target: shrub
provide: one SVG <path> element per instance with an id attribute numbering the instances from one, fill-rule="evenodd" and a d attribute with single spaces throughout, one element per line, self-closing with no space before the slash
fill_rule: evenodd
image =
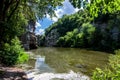
<path id="1" fill-rule="evenodd" d="M 105 70 L 102 70 L 98 68 L 94 71 L 92 78 L 92 80 L 120 80 L 120 50 L 116 50 L 118 51 L 115 51 L 116 55 L 111 55 L 109 58 L 109 65 L 106 69 L 105 67 Z"/>
<path id="2" fill-rule="evenodd" d="M 58 46 L 69 47 L 90 47 L 92 45 L 93 41 L 92 42 L 93 36 L 94 31 L 95 33 L 95 28 L 92 24 L 88 23 L 83 23 L 83 25 L 81 27 L 77 28 L 70 32 L 67 32 L 65 36 L 59 38 L 57 42 Z"/>
<path id="3" fill-rule="evenodd" d="M 83 38 L 82 36 L 83 40 L 83 47 L 90 47 L 93 42 L 92 39 L 93 41 L 93 35 L 95 31 L 95 28 L 92 24 L 88 23 L 83 23 L 82 27 L 81 28 L 81 32 L 79 33 L 83 33 Z"/>
<path id="4" fill-rule="evenodd" d="M 57 46 L 61 46 L 59 47 L 65 46 L 65 41 L 64 37 L 60 37 L 57 41 Z"/>
<path id="5" fill-rule="evenodd" d="M 3 63 L 5 65 L 10 66 L 14 65 L 18 63 L 22 63 L 27 60 L 28 60 L 28 55 L 25 53 L 23 48 L 21 48 L 20 42 L 18 38 L 17 37 L 14 39 L 12 39 L 10 43 L 5 43 L 3 48 L 1 52 L 0 50 L 0 57 L 1 63 Z"/>

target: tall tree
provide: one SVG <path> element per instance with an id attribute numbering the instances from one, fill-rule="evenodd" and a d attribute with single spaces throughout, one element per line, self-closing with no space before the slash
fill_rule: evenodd
<path id="1" fill-rule="evenodd" d="M 21 31 L 25 25 L 27 21 L 28 20 L 32 19 L 34 20 L 37 18 L 35 17 L 40 18 L 41 18 L 45 16 L 47 14 L 51 15 L 52 16 L 53 16 L 55 7 L 58 5 L 61 5 L 61 2 L 64 0 L 0 0 L 0 49 L 3 43 L 4 44 L 5 42 L 9 42 L 12 38 L 13 37 L 17 35 L 19 33 L 21 33 Z"/>

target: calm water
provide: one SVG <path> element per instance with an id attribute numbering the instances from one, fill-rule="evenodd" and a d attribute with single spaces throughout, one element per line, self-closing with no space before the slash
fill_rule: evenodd
<path id="1" fill-rule="evenodd" d="M 108 58 L 109 54 L 102 52 L 96 51 L 92 51 L 83 49 L 73 48 L 54 48 L 43 47 L 39 48 L 35 50 L 33 50 L 29 51 L 33 53 L 28 53 L 30 54 L 32 59 L 31 59 L 25 64 L 29 66 L 28 70 L 36 69 L 38 73 L 53 72 L 57 73 L 61 73 L 70 72 L 68 71 L 73 70 L 75 72 L 81 72 L 85 74 L 90 76 L 92 73 L 92 72 L 96 67 L 103 68 L 107 65 L 108 61 Z"/>

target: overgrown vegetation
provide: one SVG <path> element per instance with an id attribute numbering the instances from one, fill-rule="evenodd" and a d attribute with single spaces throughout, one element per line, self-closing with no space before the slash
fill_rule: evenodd
<path id="1" fill-rule="evenodd" d="M 0 50 L 0 62 L 5 65 L 8 66 L 12 66 L 18 63 L 22 63 L 28 60 L 28 56 L 29 57 L 27 53 L 25 53 L 24 49 L 21 47 L 19 39 L 16 37 L 14 38 L 16 39 L 12 39 L 10 43 L 5 43 L 3 48 L 1 52 Z"/>
<path id="2" fill-rule="evenodd" d="M 72 30 L 74 31 L 68 32 L 67 33 L 64 37 L 60 37 L 57 44 L 59 45 L 57 46 L 70 47 L 90 47 L 91 46 L 93 42 L 92 43 L 93 36 L 94 30 L 95 32 L 95 27 L 89 23 L 85 23 L 80 27 L 79 28 Z"/>
<path id="3" fill-rule="evenodd" d="M 56 0 L 49 1 L 37 0 L 0 0 L 0 62 L 5 63 L 3 64 L 10 66 L 8 65 L 13 65 L 17 63 L 22 62 L 28 58 L 23 49 L 21 48 L 20 43 L 15 37 L 21 36 L 25 31 L 26 25 L 29 23 L 26 23 L 30 20 L 34 20 L 35 22 L 38 17 L 38 19 L 44 18 L 46 14 L 50 14 L 48 15 L 52 16 L 54 15 L 54 11 L 57 5 L 61 5 L 61 3 L 63 0 L 56 1 Z M 35 17 L 37 16 L 37 18 Z"/>
<path id="4" fill-rule="evenodd" d="M 88 11 L 80 10 L 78 13 L 70 15 L 69 17 L 69 15 L 65 15 L 55 23 L 49 27 L 45 30 L 45 35 L 47 36 L 50 32 L 51 30 L 56 29 L 57 29 L 57 32 L 61 35 L 59 36 L 63 36 L 67 33 L 65 32 L 71 31 L 76 28 L 78 28 L 84 23 L 92 21 L 91 20 L 91 18 L 90 18 L 88 13 L 86 12 Z"/>
<path id="5" fill-rule="evenodd" d="M 91 3 L 90 3 L 83 1 L 86 4 L 82 5 L 84 6 L 84 9 L 79 11 L 80 12 L 70 15 L 64 15 L 63 18 L 59 19 L 58 22 L 55 23 L 48 28 L 47 28 L 43 39 L 49 43 L 53 40 L 57 42 L 55 46 L 55 44 L 50 46 L 52 46 L 65 47 L 76 47 L 85 48 L 89 48 L 97 50 L 110 52 L 120 48 L 120 12 L 120 8 L 118 5 L 120 2 L 119 0 L 114 1 L 114 0 L 109 1 L 97 0 L 92 0 Z M 70 0 L 74 7 L 78 7 L 81 5 L 77 5 L 79 0 Z M 57 39 L 54 39 L 55 34 L 56 35 L 58 35 Z M 47 40 L 48 37 L 51 41 Z M 86 28 L 83 28 L 83 26 L 86 26 Z M 54 33 L 54 30 L 58 30 L 56 31 Z M 41 43 L 43 44 L 47 43 L 45 42 L 46 43 Z M 52 35 L 47 35 L 50 34 Z M 42 39 L 41 41 L 43 41 Z"/>
<path id="6" fill-rule="evenodd" d="M 93 80 L 120 80 L 120 50 L 116 50 L 118 51 L 115 51 L 116 55 L 111 55 L 109 58 L 109 66 L 107 67 L 103 70 L 99 68 L 96 69 L 93 74 L 92 79 Z"/>

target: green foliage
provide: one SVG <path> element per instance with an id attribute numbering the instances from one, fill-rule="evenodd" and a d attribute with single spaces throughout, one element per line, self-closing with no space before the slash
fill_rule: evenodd
<path id="1" fill-rule="evenodd" d="M 10 45 L 9 43 L 5 43 L 3 49 L 0 53 L 0 59 L 1 63 L 6 64 L 4 65 L 10 66 L 14 65 L 18 63 L 23 63 L 23 62 L 28 60 L 28 55 L 25 53 L 23 48 L 21 48 L 20 42 L 18 38 L 17 37 L 14 39 L 12 39 Z"/>
<path id="2" fill-rule="evenodd" d="M 64 0 L 43 0 L 45 1 L 41 0 L 0 0 L 0 50 L 3 47 L 4 43 L 8 43 L 16 36 L 21 36 L 25 30 L 26 25 L 29 20 L 33 20 L 35 21 L 36 19 L 40 19 L 44 17 L 48 14 L 52 17 L 54 15 L 54 11 L 58 5 L 61 6 L 62 4 L 61 2 Z"/>
<path id="3" fill-rule="evenodd" d="M 119 44 L 120 37 L 118 36 L 120 36 L 119 32 L 120 30 L 120 26 L 118 22 L 120 20 L 119 15 L 114 15 L 116 14 L 112 15 L 114 14 L 110 15 L 109 14 L 109 18 L 105 20 L 108 20 L 106 21 L 108 22 L 104 21 L 105 19 L 103 19 L 107 17 L 103 16 L 105 17 L 102 19 L 101 20 L 99 16 L 99 19 L 100 20 L 96 20 L 97 27 L 94 34 L 92 35 L 94 36 L 93 39 L 94 44 L 93 45 L 94 48 L 98 48 L 99 50 L 108 51 L 113 51 L 120 48 L 120 42 Z"/>
<path id="4" fill-rule="evenodd" d="M 118 22 L 116 21 L 119 21 L 119 17 L 117 14 L 117 17 L 115 21 L 112 20 L 115 18 L 108 19 L 108 22 L 105 24 L 104 24 L 100 21 L 96 21 L 101 23 L 93 26 L 96 26 L 94 27 L 89 23 L 84 23 L 79 27 L 76 28 L 72 31 L 65 33 L 67 34 L 63 36 L 58 39 L 57 42 L 58 46 L 65 47 L 75 47 L 90 48 L 97 50 L 108 51 L 108 52 L 113 51 L 116 49 L 119 49 L 120 47 L 119 40 L 120 42 L 120 36 L 119 38 L 120 34 L 119 33 L 120 29 L 119 29 L 120 27 Z M 115 26 L 117 30 L 114 30 L 114 26 Z M 113 31 L 117 31 L 118 32 L 113 32 Z M 71 22 L 70 24 L 72 24 Z M 105 28 L 102 28 L 103 27 Z"/>
<path id="5" fill-rule="evenodd" d="M 116 55 L 111 55 L 109 58 L 109 66 L 103 70 L 98 68 L 94 71 L 92 78 L 92 80 L 120 80 L 120 50 L 116 50 L 118 51 L 115 51 Z"/>
<path id="6" fill-rule="evenodd" d="M 42 18 L 48 14 L 52 17 L 53 16 L 55 16 L 54 11 L 56 8 L 56 6 L 62 6 L 62 3 L 61 2 L 65 1 L 63 0 L 51 0 L 53 1 L 49 0 L 44 0 L 46 1 L 41 0 L 37 0 L 37 3 L 33 3 L 33 5 L 37 5 L 39 6 L 34 6 L 36 12 L 35 15 L 36 13 L 39 18 Z M 33 6 L 32 5 L 32 7 L 33 7 Z"/>
<path id="7" fill-rule="evenodd" d="M 89 23 L 84 23 L 81 28 L 81 33 L 83 33 L 83 35 L 84 45 L 87 46 L 88 44 L 88 46 L 92 43 L 93 35 L 94 31 L 95 33 L 95 27 Z"/>
<path id="8" fill-rule="evenodd" d="M 81 10 L 79 12 L 72 15 L 65 15 L 55 23 L 53 24 L 45 30 L 45 36 L 47 36 L 50 32 L 51 30 L 56 29 L 57 29 L 57 32 L 61 35 L 59 36 L 63 36 L 67 33 L 65 32 L 71 31 L 76 28 L 81 26 L 82 24 L 83 23 L 92 21 L 91 20 L 91 18 L 87 15 L 89 15 L 85 9 L 85 11 Z"/>
<path id="9" fill-rule="evenodd" d="M 15 36 L 21 36 L 25 30 L 25 28 L 27 24 L 28 21 L 32 19 L 35 20 L 36 20 L 36 15 L 38 19 L 44 18 L 46 14 L 50 14 L 48 15 L 53 16 L 54 14 L 55 7 L 59 5 L 61 6 L 61 3 L 63 0 L 32 0 L 0 0 L 0 62 L 8 66 L 15 65 L 17 63 L 21 63 L 27 60 L 28 58 L 28 56 L 21 47 L 19 40 L 16 38 L 14 39 Z"/>
<path id="10" fill-rule="evenodd" d="M 57 40 L 57 46 L 66 47 L 76 47 L 89 48 L 97 50 L 108 51 L 113 51 L 120 48 L 120 32 L 119 34 L 120 28 L 120 10 L 119 3 L 120 5 L 120 0 L 90 0 L 92 1 L 88 4 L 88 0 L 70 0 L 74 7 L 81 7 L 81 3 L 87 3 L 87 4 L 84 4 L 84 6 L 87 7 L 74 14 L 68 16 L 66 15 L 63 16 L 63 18 L 59 19 L 58 22 L 57 22 L 53 24 L 48 28 L 47 28 L 45 33 L 45 37 L 51 37 L 52 35 L 59 34 L 59 35 L 56 40 Z M 51 32 L 55 30 L 53 29 L 57 30 L 57 31 L 51 34 Z M 49 36 L 50 33 L 51 35 Z"/>
<path id="11" fill-rule="evenodd" d="M 86 8 L 88 3 L 89 3 L 88 0 L 69 0 L 74 7 L 77 8 L 75 7 L 79 8 L 83 7 L 85 9 Z M 82 4 L 83 4 L 83 5 L 82 6 Z"/>
<path id="12" fill-rule="evenodd" d="M 87 47 L 91 45 L 92 43 L 93 34 L 95 30 L 95 27 L 92 27 L 94 26 L 89 23 L 84 23 L 82 26 L 77 29 L 72 30 L 74 31 L 68 32 L 67 33 L 64 37 L 60 37 L 58 41 L 57 40 L 58 44 L 58 45 L 68 47 Z"/>
<path id="13" fill-rule="evenodd" d="M 120 11 L 120 5 L 119 7 L 120 1 L 120 0 L 92 0 L 91 4 L 89 4 L 88 8 L 90 12 L 90 13 L 93 17 L 97 17 L 102 14 L 112 14 Z"/>
<path id="14" fill-rule="evenodd" d="M 45 36 L 43 35 L 37 35 L 37 39 L 38 43 L 37 41 L 38 45 L 39 46 L 44 46 Z"/>
<path id="15" fill-rule="evenodd" d="M 24 18 L 29 19 L 36 19 L 36 17 L 37 15 L 37 18 L 41 18 L 45 16 L 46 14 L 50 14 L 48 15 L 52 16 L 57 5 L 58 7 L 58 5 L 61 6 L 62 4 L 61 2 L 64 0 L 51 0 L 53 1 L 45 0 L 46 1 L 40 0 L 18 0 L 20 1 L 12 0 L 13 1 L 9 0 L 1 0 L 1 4 L 0 2 L 1 7 L 0 12 L 1 12 L 0 15 L 0 20 L 2 20 L 9 21 L 12 17 L 12 16 L 16 15 L 16 12 L 21 13 L 22 13 L 23 16 L 24 14 Z M 2 16 L 4 17 L 1 17 Z"/>

